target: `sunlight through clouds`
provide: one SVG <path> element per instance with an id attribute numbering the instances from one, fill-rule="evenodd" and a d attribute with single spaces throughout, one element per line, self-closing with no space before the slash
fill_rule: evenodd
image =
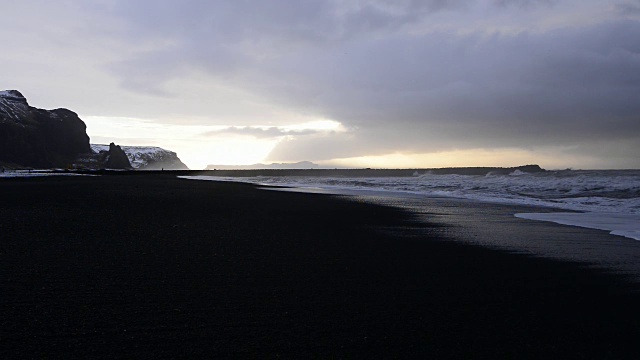
<path id="1" fill-rule="evenodd" d="M 378 168 L 432 168 L 455 167 L 480 167 L 492 164 L 499 163 L 506 167 L 514 167 L 526 164 L 543 163 L 549 169 L 565 169 L 567 162 L 567 158 L 559 159 L 553 154 L 560 149 L 551 151 L 543 149 L 525 150 L 513 148 L 505 149 L 479 149 L 461 150 L 427 153 L 397 153 L 374 156 L 368 156 L 339 159 L 318 163 L 327 167 L 352 167 L 361 168 L 365 167 Z M 597 163 L 597 159 L 585 155 L 575 154 L 570 156 L 571 162 L 586 164 L 585 168 L 594 167 Z"/>
<path id="2" fill-rule="evenodd" d="M 231 127 L 220 125 L 209 126 L 203 125 L 186 125 L 159 123 L 143 119 L 119 117 L 87 116 L 85 120 L 88 133 L 97 135 L 91 136 L 91 142 L 97 144 L 114 142 L 119 145 L 136 146 L 154 146 L 165 147 L 176 152 L 183 162 L 192 169 L 203 169 L 209 164 L 226 165 L 246 165 L 262 162 L 283 138 L 301 136 L 308 133 L 341 132 L 347 131 L 339 122 L 325 119 L 309 119 L 305 122 L 278 127 L 261 126 L 232 128 L 236 131 L 230 131 Z"/>
<path id="3" fill-rule="evenodd" d="M 25 0 L 6 2 L 0 12 L 0 32 L 4 35 L 0 74 L 7 89 L 19 89 L 35 107 L 71 109 L 87 122 L 91 141 L 158 146 L 177 152 L 190 167 L 199 168 L 209 163 L 307 161 L 393 167 L 422 162 L 433 163 L 432 157 L 412 154 L 437 154 L 455 165 L 469 160 L 464 155 L 483 148 L 504 157 L 484 156 L 485 165 L 502 166 L 528 152 L 542 166 L 638 168 L 640 147 L 640 10 L 638 0 L 541 0 L 307 1 L 229 2 L 190 0 L 124 1 L 68 1 L 63 5 Z M 24 27 L 23 14 L 29 14 L 30 26 Z"/>

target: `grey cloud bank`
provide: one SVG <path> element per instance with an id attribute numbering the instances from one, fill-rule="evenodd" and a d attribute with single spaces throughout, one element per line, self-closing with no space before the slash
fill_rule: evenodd
<path id="1" fill-rule="evenodd" d="M 215 136 L 221 134 L 225 134 L 244 135 L 259 138 L 276 138 L 284 136 L 299 136 L 316 134 L 320 131 L 314 130 L 285 130 L 275 127 L 262 128 L 250 127 L 230 127 L 224 129 L 208 132 L 203 135 L 208 136 Z"/>
<path id="2" fill-rule="evenodd" d="M 67 8 L 55 9 L 58 18 L 47 19 L 41 29 L 24 30 L 36 33 L 64 21 L 66 12 L 102 20 L 91 26 L 84 24 L 81 33 L 65 32 L 64 48 L 74 48 L 98 39 L 110 55 L 102 62 L 88 55 L 95 64 L 88 70 L 96 75 L 74 76 L 79 81 L 96 80 L 90 96 L 122 96 L 122 100 L 112 100 L 112 110 L 99 104 L 100 111 L 134 116 L 153 116 L 143 105 L 157 106 L 158 113 L 177 112 L 172 121 L 183 121 L 180 112 L 199 116 L 198 122 L 236 126 L 228 131 L 261 137 L 288 135 L 272 152 L 268 161 L 324 160 L 399 152 L 423 153 L 461 149 L 483 149 L 518 148 L 533 151 L 543 148 L 556 148 L 559 156 L 579 154 L 592 157 L 591 167 L 640 167 L 640 89 L 640 2 L 564 1 L 560 0 L 414 1 L 245 1 L 223 2 L 195 1 L 114 1 L 68 2 Z M 260 130 L 241 126 L 262 125 L 259 102 L 291 111 L 339 121 L 350 131 L 343 133 L 314 133 L 284 134 L 276 129 Z M 231 93 L 253 99 L 251 106 L 242 106 L 242 100 L 222 101 Z M 37 12 L 36 4 L 26 1 L 20 8 Z M 100 103 L 86 96 L 86 103 Z"/>

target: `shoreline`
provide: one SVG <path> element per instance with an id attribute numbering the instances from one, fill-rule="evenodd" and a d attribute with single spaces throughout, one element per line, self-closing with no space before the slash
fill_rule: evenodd
<path id="1" fill-rule="evenodd" d="M 639 349 L 640 318 L 638 286 L 627 277 L 587 267 L 580 263 L 535 257 L 449 240 L 456 236 L 532 236 L 531 229 L 548 234 L 558 225 L 536 222 L 524 227 L 525 220 L 500 217 L 500 209 L 486 205 L 464 207 L 451 202 L 425 209 L 420 219 L 408 211 L 337 196 L 260 190 L 249 184 L 187 181 L 169 174 L 141 176 L 62 177 L 15 179 L 0 179 L 0 230 L 3 234 L 0 249 L 0 306 L 3 316 L 0 351 L 13 358 L 50 357 L 152 357 L 156 358 L 241 356 L 326 357 L 407 357 L 424 356 L 488 358 L 493 357 L 633 358 Z M 595 236 L 596 231 L 565 232 L 564 237 Z"/>
<path id="2" fill-rule="evenodd" d="M 490 202 L 462 198 L 427 196 L 416 194 L 387 191 L 363 190 L 331 190 L 319 188 L 307 188 L 267 186 L 258 187 L 272 191 L 306 193 L 345 196 L 379 205 L 396 207 L 411 212 L 423 221 L 437 221 L 449 225 L 449 229 L 446 233 L 451 240 L 512 252 L 529 254 L 534 256 L 578 263 L 596 267 L 602 270 L 625 274 L 633 278 L 635 282 L 640 283 L 640 264 L 636 261 L 640 256 L 640 242 L 630 234 L 618 233 L 603 226 L 599 228 L 582 222 L 580 216 L 601 218 L 597 214 L 543 206 Z M 484 212 L 484 220 L 491 223 L 502 222 L 522 222 L 522 230 L 515 225 L 513 230 L 506 226 L 498 237 L 480 221 L 471 221 L 476 210 Z M 497 241 L 493 238 L 508 239 L 522 231 L 536 234 L 516 241 Z M 460 231 L 451 230 L 463 222 L 467 228 Z"/>
<path id="3" fill-rule="evenodd" d="M 309 184 L 283 183 L 271 184 L 258 182 L 254 180 L 246 181 L 241 177 L 219 177 L 204 175 L 206 176 L 177 176 L 181 178 L 196 180 L 243 182 L 259 185 L 265 188 L 280 191 L 356 196 L 361 196 L 373 198 L 426 199 L 452 199 L 492 204 L 498 206 L 511 206 L 532 209 L 528 211 L 517 211 L 512 214 L 516 217 L 537 221 L 546 221 L 561 225 L 567 225 L 606 231 L 612 235 L 626 237 L 640 242 L 640 214 L 625 212 L 620 213 L 609 209 L 603 209 L 573 208 L 538 199 L 528 199 L 531 204 L 523 199 L 501 198 L 493 198 L 477 194 L 453 195 L 441 195 L 425 192 L 406 190 L 387 189 L 383 187 L 379 189 L 372 187 L 368 189 L 329 185 L 320 183 L 316 185 Z"/>

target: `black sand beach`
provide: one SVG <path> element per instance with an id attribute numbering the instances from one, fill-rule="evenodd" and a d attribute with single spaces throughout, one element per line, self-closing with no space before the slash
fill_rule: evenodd
<path id="1" fill-rule="evenodd" d="M 246 184 L 203 182 L 179 179 L 167 174 L 129 176 L 59 177 L 0 180 L 0 352 L 4 358 L 211 358 L 223 357 L 296 358 L 414 358 L 428 356 L 439 358 L 581 358 L 604 359 L 637 358 L 640 353 L 640 298 L 636 286 L 623 277 L 572 263 L 515 254 L 447 240 L 441 224 L 416 223 L 410 214 L 394 208 L 378 206 L 328 195 L 265 191 Z M 419 226 L 421 235 L 402 229 Z M 555 225 L 540 222 L 539 229 L 545 225 L 551 233 Z"/>

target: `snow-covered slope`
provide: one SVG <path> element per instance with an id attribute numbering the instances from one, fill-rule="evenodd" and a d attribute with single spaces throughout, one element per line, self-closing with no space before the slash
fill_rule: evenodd
<path id="1" fill-rule="evenodd" d="M 25 118 L 29 117 L 30 109 L 27 101 L 21 93 L 15 90 L 6 90 L 4 91 L 0 91 L 0 121 L 7 121 L 12 120 L 20 124 Z"/>
<path id="2" fill-rule="evenodd" d="M 131 146 L 121 146 L 122 149 L 126 154 L 133 168 L 140 170 L 188 170 L 188 167 L 180 160 L 175 152 L 170 151 L 157 147 Z M 91 147 L 93 151 L 97 153 L 109 150 L 109 146 L 100 144 L 92 144 Z"/>

